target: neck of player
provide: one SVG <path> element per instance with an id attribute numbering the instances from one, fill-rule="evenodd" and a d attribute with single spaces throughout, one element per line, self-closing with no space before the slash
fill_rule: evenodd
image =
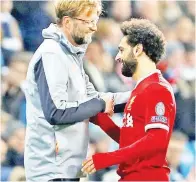
<path id="1" fill-rule="evenodd" d="M 145 57 L 141 58 L 139 61 L 138 59 L 138 63 L 136 71 L 133 76 L 132 78 L 137 82 L 139 80 L 146 77 L 147 76 L 151 73 L 156 71 L 156 64 L 151 60 L 147 57 Z"/>

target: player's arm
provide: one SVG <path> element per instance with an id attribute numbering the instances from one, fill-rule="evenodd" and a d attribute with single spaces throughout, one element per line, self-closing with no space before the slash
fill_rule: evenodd
<path id="1" fill-rule="evenodd" d="M 132 162 L 132 164 L 133 164 L 139 160 L 144 160 L 142 159 L 148 158 L 154 155 L 155 155 L 163 150 L 165 150 L 167 141 L 168 133 L 166 130 L 160 129 L 150 129 L 144 137 L 139 140 L 131 145 L 120 149 L 113 152 L 103 153 L 98 153 L 92 156 L 92 159 L 86 162 L 85 160 L 86 165 L 84 165 L 83 170 L 84 171 L 88 173 L 90 173 L 94 170 L 98 170 L 106 168 L 113 165 L 117 165 L 124 162 L 129 161 L 130 166 Z M 92 162 L 92 163 L 89 167 L 89 163 Z M 161 138 L 161 143 L 160 141 Z"/>
<path id="2" fill-rule="evenodd" d="M 109 136 L 115 141 L 118 143 L 119 143 L 120 137 L 120 129 L 112 120 L 107 114 L 103 113 L 99 113 L 95 116 L 90 118 L 90 122 L 91 122 L 96 125 L 97 125 Z"/>
<path id="3" fill-rule="evenodd" d="M 85 78 L 86 81 L 87 91 L 88 98 L 97 97 L 101 97 L 99 98 L 106 96 L 111 96 L 109 97 L 114 98 L 114 113 L 119 113 L 123 112 L 126 104 L 128 100 L 131 95 L 131 91 L 123 92 L 114 93 L 108 92 L 109 93 L 98 92 L 96 91 L 93 85 L 89 80 L 89 78 L 87 74 Z"/>
<path id="4" fill-rule="evenodd" d="M 170 118 L 170 113 L 175 110 L 174 106 L 172 102 L 172 97 L 169 91 L 160 87 L 159 87 L 152 90 L 147 93 L 150 97 L 147 97 L 146 103 L 145 105 L 146 109 L 145 126 L 146 135 L 142 138 L 129 146 L 120 149 L 113 152 L 95 154 L 92 159 L 94 164 L 86 170 L 90 170 L 93 165 L 96 170 L 105 168 L 114 165 L 129 161 L 130 165 L 138 160 L 142 160 L 150 157 L 162 151 L 166 150 L 168 142 L 168 136 L 169 128 L 171 124 Z M 85 172 L 85 167 L 88 166 L 88 161 L 83 169 Z M 163 117 L 156 117 L 156 121 L 155 118 L 156 115 L 160 115 Z M 159 106 L 161 101 L 164 105 Z"/>
<path id="5" fill-rule="evenodd" d="M 102 99 L 96 98 L 92 98 L 85 102 L 78 100 L 72 102 L 68 101 L 68 92 L 67 94 L 68 86 L 68 68 L 65 67 L 66 60 L 62 59 L 58 54 L 51 52 L 47 52 L 42 54 L 42 56 L 38 62 L 35 66 L 34 72 L 35 76 L 35 80 L 37 84 L 41 103 L 44 115 L 47 121 L 52 125 L 70 124 L 84 120 L 96 115 L 96 114 L 105 110 L 105 103 Z"/>

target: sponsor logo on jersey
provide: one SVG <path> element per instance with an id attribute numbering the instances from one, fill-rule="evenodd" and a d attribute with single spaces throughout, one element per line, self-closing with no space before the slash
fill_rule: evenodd
<path id="1" fill-rule="evenodd" d="M 151 122 L 160 122 L 167 123 L 167 117 L 163 116 L 152 116 L 151 118 Z"/>

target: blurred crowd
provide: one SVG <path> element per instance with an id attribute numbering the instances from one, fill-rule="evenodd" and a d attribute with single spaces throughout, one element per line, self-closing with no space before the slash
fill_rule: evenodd
<path id="1" fill-rule="evenodd" d="M 174 89 L 177 106 L 177 112 L 174 130 L 171 139 L 167 156 L 171 171 L 171 181 L 192 181 L 196 179 L 195 152 L 195 79 L 196 75 L 195 58 L 195 1 L 127 1 L 107 1 L 103 2 L 103 12 L 98 24 L 98 29 L 86 53 L 84 63 L 85 69 L 96 89 L 101 92 L 114 92 L 132 90 L 136 84 L 131 78 L 127 78 L 121 75 L 121 68 L 119 64 L 114 61 L 118 50 L 118 44 L 122 36 L 119 26 L 121 22 L 133 17 L 138 18 L 147 18 L 156 24 L 163 32 L 167 41 L 165 57 L 159 62 L 158 67 Z M 48 27 L 51 22 L 55 23 L 55 13 L 52 1 L 15 1 L 5 0 L 1 2 L 1 11 L 0 15 L 1 25 L 0 33 L 1 49 L 0 61 L 1 65 L 1 181 L 25 181 L 24 166 L 24 144 L 26 120 L 25 112 L 26 102 L 23 90 L 23 85 L 27 70 L 28 64 L 34 52 L 43 40 L 41 33 L 43 28 Z M 89 150 L 88 156 L 96 152 L 103 152 L 116 150 L 119 146 L 108 137 L 96 126 L 89 124 L 90 133 Z M 117 165 L 103 170 L 89 176 L 87 180 L 100 181 L 117 181 L 119 177 L 117 176 L 116 172 Z M 121 127 L 122 121 L 122 114 L 117 114 L 113 116 L 114 122 Z"/>

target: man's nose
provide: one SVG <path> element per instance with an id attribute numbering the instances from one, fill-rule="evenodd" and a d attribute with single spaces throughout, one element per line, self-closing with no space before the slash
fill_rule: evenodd
<path id="1" fill-rule="evenodd" d="M 120 57 L 118 53 L 115 58 L 115 61 L 118 62 L 120 61 Z"/>
<path id="2" fill-rule="evenodd" d="M 90 28 L 91 30 L 95 32 L 96 30 L 97 32 L 97 24 L 93 23 L 91 27 Z"/>

